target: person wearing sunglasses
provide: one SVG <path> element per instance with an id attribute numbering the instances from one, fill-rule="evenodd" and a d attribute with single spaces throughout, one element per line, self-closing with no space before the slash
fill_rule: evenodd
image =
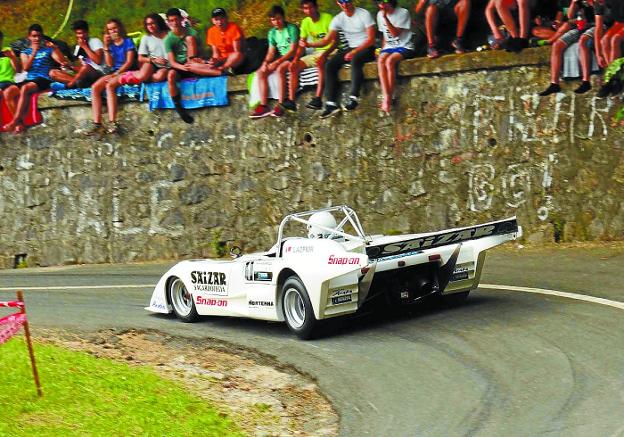
<path id="1" fill-rule="evenodd" d="M 412 32 L 410 31 L 411 21 L 410 12 L 406 9 L 401 7 L 397 7 L 397 0 L 377 0 L 379 11 L 377 15 L 377 26 L 382 35 L 383 40 L 382 49 L 378 57 L 378 70 L 382 95 L 381 110 L 387 113 L 390 112 L 396 80 L 396 73 L 399 62 L 404 59 L 408 59 L 414 57 L 415 53 L 412 38 Z"/>

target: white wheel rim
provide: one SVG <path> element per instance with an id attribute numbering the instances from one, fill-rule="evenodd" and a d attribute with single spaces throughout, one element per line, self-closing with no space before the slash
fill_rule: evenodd
<path id="1" fill-rule="evenodd" d="M 171 285 L 171 294 L 172 304 L 177 313 L 182 316 L 188 316 L 192 309 L 192 298 L 191 294 L 187 291 L 185 285 L 180 279 L 176 279 Z"/>
<path id="2" fill-rule="evenodd" d="M 302 297 L 299 291 L 294 288 L 289 288 L 284 295 L 284 303 L 285 317 L 291 326 L 297 329 L 302 327 L 305 321 L 306 313 L 305 305 Z"/>

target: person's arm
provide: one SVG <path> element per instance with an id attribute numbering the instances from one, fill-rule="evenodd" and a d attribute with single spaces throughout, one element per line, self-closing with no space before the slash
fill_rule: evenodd
<path id="1" fill-rule="evenodd" d="M 336 30 L 330 30 L 325 37 L 319 40 L 314 42 L 300 41 L 300 46 L 305 47 L 318 48 L 323 47 L 332 43 L 336 44 L 338 34 Z"/>
<path id="2" fill-rule="evenodd" d="M 21 64 L 20 60 L 18 60 L 15 54 L 11 48 L 7 49 L 9 50 L 4 51 L 5 56 L 9 58 L 12 67 L 16 73 L 20 73 L 21 71 Z"/>
<path id="3" fill-rule="evenodd" d="M 284 55 L 279 57 L 273 61 L 268 64 L 268 66 L 270 70 L 274 70 L 282 63 L 291 59 L 295 54 L 297 50 L 298 46 L 297 42 L 293 42 L 290 46 L 289 51 L 285 54 Z"/>
<path id="4" fill-rule="evenodd" d="M 356 54 L 365 50 L 374 45 L 375 41 L 375 27 L 376 26 L 372 25 L 366 28 L 367 38 L 364 42 L 357 47 L 348 52 L 344 57 L 345 61 L 350 61 Z"/>
<path id="5" fill-rule="evenodd" d="M 88 43 L 88 40 L 84 39 L 78 40 L 78 45 L 83 49 L 89 58 L 96 64 L 100 64 L 102 57 L 103 53 L 103 49 L 92 50 Z"/>
<path id="6" fill-rule="evenodd" d="M 337 40 L 333 40 L 328 48 L 320 55 L 318 60 L 317 63 L 324 63 L 329 56 L 336 48 L 338 44 L 337 45 Z"/>
<path id="7" fill-rule="evenodd" d="M 419 0 L 419 3 L 415 6 L 414 11 L 417 15 L 423 12 L 428 3 L 428 0 Z"/>
<path id="8" fill-rule="evenodd" d="M 110 44 L 112 44 L 112 42 L 111 37 L 107 34 L 109 33 L 105 33 L 103 37 L 104 53 L 104 57 L 105 63 L 107 66 L 112 68 L 114 64 L 114 62 L 111 51 L 110 50 Z"/>
<path id="9" fill-rule="evenodd" d="M 276 53 L 276 49 L 275 46 L 270 45 L 267 51 L 267 53 L 264 60 L 263 59 L 262 67 L 269 68 L 270 64 L 271 66 L 271 62 L 275 57 Z"/>
<path id="10" fill-rule="evenodd" d="M 36 56 L 36 54 L 39 49 L 39 45 L 40 44 L 32 42 L 31 47 L 32 51 L 30 56 L 25 54 L 22 52 L 20 55 L 24 71 L 29 71 Z"/>
<path id="11" fill-rule="evenodd" d="M 405 30 L 394 26 L 388 17 L 385 11 L 383 11 L 382 16 L 382 18 L 384 21 L 389 33 L 394 37 L 398 37 L 402 30 Z"/>
<path id="12" fill-rule="evenodd" d="M 59 64 L 65 66 L 66 66 L 70 65 L 70 61 L 67 58 L 61 51 L 57 46 L 50 42 L 49 46 L 53 49 L 51 55 L 54 60 Z"/>

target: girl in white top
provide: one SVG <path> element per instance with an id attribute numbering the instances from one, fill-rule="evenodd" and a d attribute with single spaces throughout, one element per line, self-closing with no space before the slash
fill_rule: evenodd
<path id="1" fill-rule="evenodd" d="M 391 108 L 393 95 L 396 82 L 396 73 L 399 62 L 403 59 L 408 59 L 414 57 L 414 47 L 412 39 L 412 33 L 410 30 L 411 20 L 409 12 L 406 8 L 397 7 L 397 0 L 377 0 L 379 11 L 377 15 L 377 24 L 379 29 L 383 36 L 383 42 L 382 49 L 378 57 L 378 69 L 382 94 L 382 100 L 381 107 L 382 111 L 389 113 Z"/>

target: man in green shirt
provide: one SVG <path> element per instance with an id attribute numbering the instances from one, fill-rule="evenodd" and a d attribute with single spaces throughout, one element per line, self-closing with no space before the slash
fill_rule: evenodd
<path id="1" fill-rule="evenodd" d="M 193 123 L 193 117 L 182 108 L 177 82 L 181 79 L 194 76 L 191 66 L 190 60 L 197 58 L 197 32 L 190 27 L 184 27 L 182 24 L 182 14 L 178 8 L 171 8 L 166 12 L 167 22 L 171 30 L 163 41 L 171 69 L 168 72 L 167 77 L 169 92 L 175 106 L 177 112 L 185 123 Z"/>
<path id="2" fill-rule="evenodd" d="M 330 14 L 318 11 L 317 0 L 301 0 L 300 4 L 302 11 L 306 16 L 302 21 L 300 27 L 300 35 L 299 48 L 294 60 L 290 64 L 289 99 L 284 101 L 282 105 L 285 109 L 295 111 L 297 106 L 294 101 L 299 79 L 300 71 L 306 68 L 316 67 L 318 72 L 318 82 L 315 97 L 305 106 L 311 109 L 319 110 L 322 109 L 322 95 L 324 83 L 324 65 L 328 57 L 335 48 L 337 44 L 335 40 L 325 46 L 320 47 L 313 46 L 329 34 L 329 28 L 332 18 Z M 306 54 L 306 48 L 314 47 L 314 51 L 310 54 Z"/>
<path id="3" fill-rule="evenodd" d="M 3 49 L 4 35 L 0 30 L 0 50 L 0 97 L 2 97 L 2 91 L 15 83 L 14 76 L 20 65 L 16 57 L 11 48 Z"/>
<path id="4" fill-rule="evenodd" d="M 299 33 L 297 26 L 291 23 L 285 22 L 285 13 L 282 7 L 274 5 L 268 14 L 272 27 L 268 34 L 268 40 L 269 48 L 262 65 L 256 72 L 259 87 L 260 99 L 260 103 L 250 115 L 250 118 L 260 118 L 270 115 L 274 115 L 278 116 L 284 113 L 279 103 L 272 112 L 268 107 L 268 77 L 274 73 L 278 74 L 280 101 L 286 93 L 286 76 L 290 63 L 296 52 Z"/>

